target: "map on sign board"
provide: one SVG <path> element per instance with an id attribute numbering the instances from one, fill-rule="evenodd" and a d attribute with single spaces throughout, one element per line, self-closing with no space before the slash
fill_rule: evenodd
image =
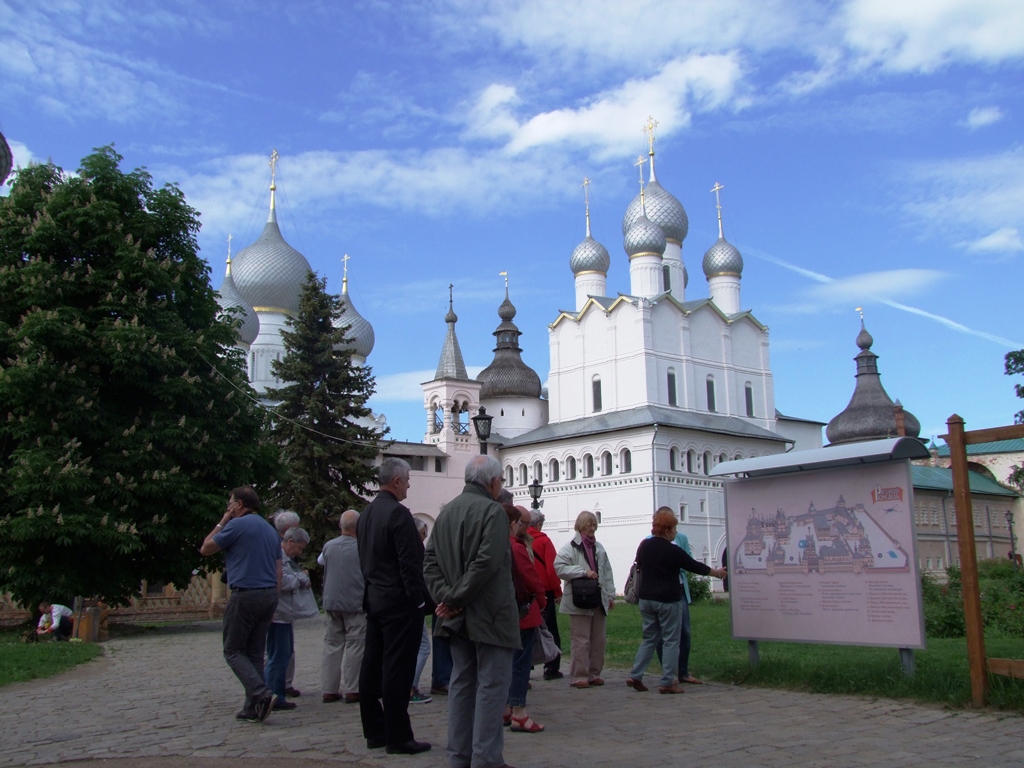
<path id="1" fill-rule="evenodd" d="M 912 489 L 908 464 L 904 460 L 874 464 L 726 481 L 730 592 L 734 638 L 913 647 L 923 647 L 924 639 L 915 551 Z"/>

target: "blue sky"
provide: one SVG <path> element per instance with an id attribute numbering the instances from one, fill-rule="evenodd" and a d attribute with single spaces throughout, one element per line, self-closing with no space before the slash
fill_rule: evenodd
<path id="1" fill-rule="evenodd" d="M 235 252 L 257 238 L 267 214 L 270 151 L 278 149 L 279 218 L 285 237 L 340 291 L 342 254 L 350 254 L 350 293 L 378 336 L 370 362 L 379 380 L 373 405 L 388 416 L 393 438 L 421 440 L 425 422 L 419 383 L 432 376 L 444 336 L 449 282 L 454 284 L 459 337 L 468 366 L 488 365 L 507 270 L 526 361 L 547 379 L 547 324 L 575 301 L 568 256 L 584 235 L 583 176 L 591 178 L 593 235 L 613 254 L 608 293 L 629 292 L 628 263 L 621 247 L 620 218 L 638 188 L 635 158 L 647 149 L 641 127 L 649 115 L 658 120 L 657 179 L 684 204 L 691 223 L 682 254 L 690 276 L 687 299 L 708 296 L 700 260 L 717 236 L 712 184 L 721 181 L 725 235 L 745 256 L 741 303 L 770 328 L 777 406 L 782 413 L 826 421 L 845 407 L 852 392 L 859 305 L 863 307 L 886 389 L 920 419 L 924 436 L 944 433 L 946 417 L 957 411 L 972 429 L 1008 423 L 1021 405 L 1001 367 L 1005 351 L 1024 347 L 1019 307 L 1024 245 L 1024 4 L 1016 0 L 681 1 L 457 0 L 386 2 L 0 1 L 0 126 L 20 163 L 49 158 L 70 171 L 94 147 L 113 142 L 129 168 L 146 165 L 158 183 L 177 182 L 203 217 L 200 244 L 219 286 L 230 233 Z"/>

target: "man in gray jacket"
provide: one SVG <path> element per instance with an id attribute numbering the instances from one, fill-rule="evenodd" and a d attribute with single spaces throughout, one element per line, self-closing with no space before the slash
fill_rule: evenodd
<path id="1" fill-rule="evenodd" d="M 513 651 L 520 648 L 518 611 L 512 579 L 508 518 L 496 500 L 502 488 L 503 476 L 500 464 L 491 456 L 476 456 L 466 466 L 464 491 L 441 510 L 426 546 L 424 573 L 428 588 L 437 604 L 435 634 L 449 637 L 454 667 L 449 688 L 448 741 L 447 755 L 450 768 L 497 768 L 504 766 L 502 717 L 511 678 Z"/>
<path id="2" fill-rule="evenodd" d="M 358 685 L 366 632 L 366 617 L 363 611 L 362 598 L 364 590 L 364 581 L 359 560 L 356 536 L 359 513 L 351 509 L 344 512 L 340 519 L 341 536 L 326 542 L 317 562 L 324 567 L 324 581 L 323 602 L 327 624 L 321 667 L 321 689 L 324 704 L 343 700 L 347 703 L 359 702 Z"/>

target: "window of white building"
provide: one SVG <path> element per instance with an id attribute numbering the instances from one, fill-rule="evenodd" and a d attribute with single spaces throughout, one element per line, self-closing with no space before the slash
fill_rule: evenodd
<path id="1" fill-rule="evenodd" d="M 687 453 L 686 458 L 686 471 L 691 474 L 696 474 L 696 464 L 697 462 L 695 450 L 690 449 Z"/>
<path id="2" fill-rule="evenodd" d="M 548 478 L 549 482 L 557 482 L 560 478 L 559 467 L 559 463 L 557 459 L 551 459 L 549 462 L 549 473 Z"/>
<path id="3" fill-rule="evenodd" d="M 606 451 L 601 455 L 601 471 L 602 475 L 607 476 L 612 474 L 612 456 L 610 452 Z"/>
<path id="4" fill-rule="evenodd" d="M 566 480 L 572 480 L 576 478 L 577 464 L 575 458 L 571 456 L 567 458 L 565 465 L 565 470 Z"/>
<path id="5" fill-rule="evenodd" d="M 710 451 L 705 451 L 703 455 L 703 474 L 708 476 L 712 467 L 712 457 Z"/>
<path id="6" fill-rule="evenodd" d="M 519 485 L 525 486 L 529 484 L 527 465 L 523 463 L 519 465 Z"/>
<path id="7" fill-rule="evenodd" d="M 628 449 L 623 449 L 620 455 L 620 473 L 631 473 L 631 451 Z"/>
<path id="8" fill-rule="evenodd" d="M 678 404 L 676 380 L 676 375 L 674 370 L 670 369 L 667 374 L 668 402 L 669 406 L 677 406 Z"/>
<path id="9" fill-rule="evenodd" d="M 670 460 L 670 471 L 679 471 L 679 451 L 677 447 L 672 447 L 669 454 Z"/>
<path id="10" fill-rule="evenodd" d="M 593 412 L 600 412 L 602 409 L 602 394 L 601 381 L 599 376 L 594 376 L 592 383 Z"/>
<path id="11" fill-rule="evenodd" d="M 533 472 L 534 478 L 538 481 L 543 481 L 542 465 L 540 461 L 535 461 L 533 467 Z"/>
<path id="12" fill-rule="evenodd" d="M 751 383 L 747 382 L 744 387 L 745 395 L 746 414 L 749 418 L 754 416 L 754 408 L 753 391 Z"/>
<path id="13" fill-rule="evenodd" d="M 707 411 L 716 412 L 715 384 L 713 376 L 708 376 L 706 382 Z"/>

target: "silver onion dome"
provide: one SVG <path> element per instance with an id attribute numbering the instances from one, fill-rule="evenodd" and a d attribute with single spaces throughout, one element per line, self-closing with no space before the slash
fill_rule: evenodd
<path id="1" fill-rule="evenodd" d="M 645 216 L 641 215 L 629 230 L 625 233 L 623 245 L 628 256 L 632 258 L 637 255 L 653 253 L 660 256 L 664 254 L 666 246 L 666 235 L 660 226 L 653 222 Z"/>
<path id="2" fill-rule="evenodd" d="M 253 308 L 276 310 L 281 309 L 298 314 L 301 288 L 311 267 L 304 256 L 285 241 L 276 220 L 275 212 L 271 210 L 270 216 L 258 240 L 235 255 L 232 269 L 234 281 L 239 293 Z"/>
<path id="3" fill-rule="evenodd" d="M 633 200 L 628 207 L 622 221 L 622 230 L 624 236 L 640 218 L 646 209 L 647 218 L 661 227 L 667 239 L 682 243 L 688 232 L 688 217 L 681 203 L 655 180 L 652 179 L 644 188 L 644 204 L 642 205 L 639 193 Z"/>
<path id="4" fill-rule="evenodd" d="M 721 236 L 707 251 L 704 256 L 702 265 L 705 276 L 709 279 L 719 275 L 734 275 L 738 277 L 742 276 L 743 260 L 739 251 Z"/>
<path id="5" fill-rule="evenodd" d="M 599 272 L 606 275 L 610 267 L 611 262 L 609 253 L 603 245 L 595 240 L 589 234 L 574 250 L 570 259 L 570 266 L 574 275 L 590 271 Z"/>
<path id="6" fill-rule="evenodd" d="M 218 303 L 222 311 L 232 308 L 240 309 L 241 313 L 232 313 L 231 318 L 242 320 L 237 332 L 240 341 L 250 346 L 259 334 L 259 319 L 252 306 L 247 304 L 236 288 L 231 272 L 232 261 L 229 261 L 225 277 L 219 291 Z"/>
<path id="7" fill-rule="evenodd" d="M 343 286 L 340 301 L 344 311 L 338 323 L 339 327 L 344 328 L 347 341 L 342 347 L 350 349 L 357 355 L 365 359 L 369 356 L 375 345 L 375 334 L 372 326 L 355 308 L 347 290 L 347 277 L 343 282 Z"/>

